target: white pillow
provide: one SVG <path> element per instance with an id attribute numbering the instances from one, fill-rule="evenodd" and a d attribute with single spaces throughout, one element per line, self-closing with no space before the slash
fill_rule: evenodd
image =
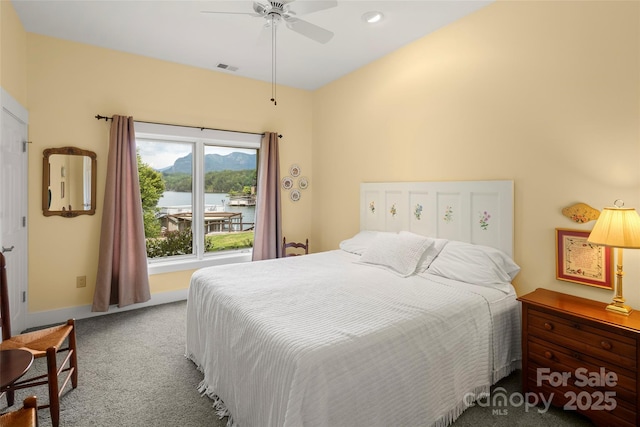
<path id="1" fill-rule="evenodd" d="M 507 293 L 510 292 L 510 284 L 521 269 L 506 253 L 494 248 L 455 241 L 449 241 L 427 269 L 428 273 L 437 275 L 451 279 L 483 286 L 493 287 Z"/>
<path id="2" fill-rule="evenodd" d="M 438 238 L 430 238 L 434 243 L 428 247 L 423 254 L 418 264 L 416 271 L 417 273 L 421 273 L 426 272 L 429 266 L 442 250 L 449 241 L 450 240 Z"/>
<path id="3" fill-rule="evenodd" d="M 411 233 L 406 232 L 401 234 L 389 233 L 380 233 L 373 240 L 370 245 L 363 253 L 359 262 L 365 264 L 373 265 L 384 268 L 402 277 L 406 277 L 414 273 L 421 258 L 426 249 L 433 244 L 433 239 Z"/>
<path id="4" fill-rule="evenodd" d="M 397 234 L 390 232 L 373 231 L 363 230 L 358 233 L 351 238 L 341 241 L 339 245 L 340 249 L 354 254 L 361 255 L 371 244 L 374 239 L 377 235 L 382 233 L 391 234 Z"/>

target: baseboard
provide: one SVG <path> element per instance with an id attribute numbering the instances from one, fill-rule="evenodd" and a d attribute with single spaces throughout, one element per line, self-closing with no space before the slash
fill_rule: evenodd
<path id="1" fill-rule="evenodd" d="M 71 318 L 80 319 L 105 315 L 147 307 L 167 303 L 179 301 L 187 299 L 188 289 L 181 290 L 152 294 L 150 300 L 144 303 L 134 304 L 120 308 L 115 305 L 110 306 L 109 311 L 105 312 L 91 312 L 91 305 L 72 307 L 62 309 L 38 312 L 31 312 L 26 315 L 26 328 L 32 328 L 64 322 Z"/>

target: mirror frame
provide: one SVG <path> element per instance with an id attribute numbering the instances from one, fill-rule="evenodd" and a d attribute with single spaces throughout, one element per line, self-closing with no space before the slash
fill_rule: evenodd
<path id="1" fill-rule="evenodd" d="M 75 217 L 81 215 L 94 215 L 96 209 L 97 165 L 97 157 L 95 152 L 74 147 L 62 147 L 60 148 L 52 148 L 43 150 L 43 167 L 42 190 L 42 207 L 44 216 L 61 216 L 69 218 Z M 91 157 L 91 207 L 87 210 L 67 210 L 63 207 L 61 211 L 55 211 L 49 210 L 49 196 L 50 170 L 49 157 L 54 154 L 84 156 Z"/>

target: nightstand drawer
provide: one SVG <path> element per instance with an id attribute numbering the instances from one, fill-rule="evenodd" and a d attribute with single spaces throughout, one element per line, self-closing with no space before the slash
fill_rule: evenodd
<path id="1" fill-rule="evenodd" d="M 587 415 L 598 425 L 616 427 L 636 425 L 637 414 L 635 410 L 635 406 L 624 401 L 617 396 L 605 398 L 603 390 L 596 390 L 586 387 L 576 387 L 570 384 L 551 387 L 548 383 L 536 384 L 537 366 L 533 363 L 529 365 L 526 379 L 530 392 L 543 393 L 547 399 L 551 398 L 555 406 L 561 407 L 566 410 L 576 410 Z M 615 408 L 611 409 L 611 404 L 615 404 Z"/>
<path id="2" fill-rule="evenodd" d="M 583 322 L 579 323 L 570 319 L 558 316 L 534 309 L 529 309 L 527 321 L 528 328 L 527 333 L 547 341 L 615 364 L 624 368 L 636 369 L 636 341 L 622 335 L 587 325 Z"/>
<path id="3" fill-rule="evenodd" d="M 571 375 L 567 380 L 567 384 L 575 387 L 588 388 L 592 391 L 612 391 L 616 393 L 616 398 L 626 401 L 633 407 L 637 399 L 635 373 L 629 370 L 613 368 L 609 366 L 603 366 L 602 362 L 589 356 L 566 349 L 530 336 L 528 344 L 530 366 L 534 364 L 538 367 L 547 368 L 552 372 L 564 373 Z M 541 371 L 532 378 L 533 382 L 548 383 L 550 377 L 549 373 L 545 374 Z M 591 384 L 592 379 L 598 385 L 590 386 L 584 384 Z M 610 374 L 615 373 L 615 378 Z M 593 379 L 595 375 L 599 376 Z"/>

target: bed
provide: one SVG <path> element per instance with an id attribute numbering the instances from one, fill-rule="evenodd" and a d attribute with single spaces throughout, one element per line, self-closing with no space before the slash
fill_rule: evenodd
<path id="1" fill-rule="evenodd" d="M 513 185 L 511 181 L 475 181 L 449 183 L 369 183 L 360 185 L 360 232 L 340 243 L 340 249 L 303 256 L 201 269 L 193 274 L 188 294 L 186 354 L 205 375 L 199 391 L 212 398 L 220 416 L 228 415 L 230 426 L 387 426 L 391 425 L 448 426 L 491 385 L 520 366 L 520 310 L 511 281 L 520 269 L 511 259 L 513 224 Z"/>

